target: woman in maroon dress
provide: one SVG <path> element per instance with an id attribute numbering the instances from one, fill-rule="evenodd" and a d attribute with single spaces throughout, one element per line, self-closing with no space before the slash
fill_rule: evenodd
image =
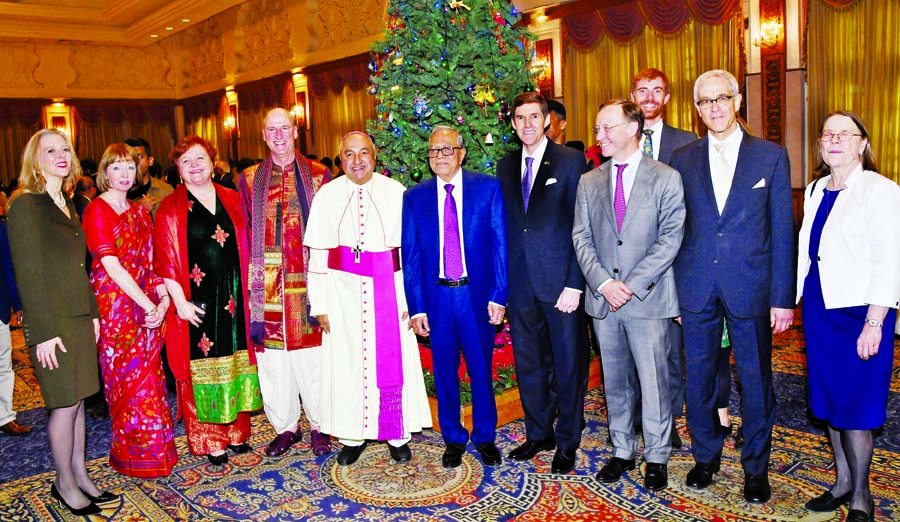
<path id="1" fill-rule="evenodd" d="M 97 183 L 104 193 L 87 206 L 83 220 L 88 247 L 93 257 L 91 283 L 96 294 L 101 316 L 101 332 L 98 350 L 112 426 L 112 439 L 109 462 L 111 466 L 122 474 L 145 478 L 169 475 L 177 460 L 172 424 L 160 354 L 162 345 L 160 329 L 170 301 L 162 280 L 153 273 L 152 221 L 148 211 L 126 197 L 135 179 L 138 160 L 136 150 L 119 142 L 108 147 L 101 160 Z"/>

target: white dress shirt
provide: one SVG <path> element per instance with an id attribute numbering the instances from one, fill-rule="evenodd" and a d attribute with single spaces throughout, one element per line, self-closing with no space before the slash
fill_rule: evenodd
<path id="1" fill-rule="evenodd" d="M 543 136 L 534 153 L 529 155 L 523 147 L 522 154 L 522 159 L 520 167 L 520 172 L 521 178 L 524 182 L 524 178 L 526 169 L 526 158 L 529 157 L 535 158 L 532 164 L 532 178 L 531 180 L 532 188 L 544 154 L 548 143 L 549 139 Z"/>
<path id="2" fill-rule="evenodd" d="M 739 125 L 734 133 L 723 140 L 716 139 L 712 134 L 708 134 L 709 143 L 708 158 L 710 167 L 711 179 L 720 216 L 723 211 L 730 191 L 740 150 L 740 144 L 744 134 Z"/>

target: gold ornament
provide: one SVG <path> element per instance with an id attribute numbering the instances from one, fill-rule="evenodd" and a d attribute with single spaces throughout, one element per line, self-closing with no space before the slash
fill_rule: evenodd
<path id="1" fill-rule="evenodd" d="M 487 104 L 495 103 L 496 98 L 493 90 L 488 84 L 481 84 L 476 87 L 473 93 L 473 97 L 476 103 L 477 104 L 483 107 Z"/>

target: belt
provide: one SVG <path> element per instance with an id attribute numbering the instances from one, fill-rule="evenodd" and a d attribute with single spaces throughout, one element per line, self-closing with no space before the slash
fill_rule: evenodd
<path id="1" fill-rule="evenodd" d="M 469 281 L 467 277 L 463 277 L 460 279 L 455 281 L 448 279 L 444 279 L 442 278 L 438 280 L 439 285 L 447 287 L 460 287 L 468 285 Z"/>

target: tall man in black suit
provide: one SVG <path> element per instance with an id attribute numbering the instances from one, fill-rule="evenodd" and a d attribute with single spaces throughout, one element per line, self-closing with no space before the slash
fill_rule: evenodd
<path id="1" fill-rule="evenodd" d="M 509 458 L 519 461 L 529 460 L 541 451 L 557 449 L 550 469 L 555 473 L 566 473 L 575 468 L 576 449 L 580 446 L 584 397 L 584 375 L 587 371 L 589 354 L 581 293 L 584 287 L 584 280 L 576 258 L 571 237 L 578 183 L 587 166 L 583 155 L 576 150 L 555 144 L 544 136 L 548 120 L 547 102 L 538 93 L 524 93 L 514 98 L 512 124 L 524 148 L 500 160 L 497 171 L 506 208 L 510 267 L 515 267 L 509 274 L 509 313 L 516 366 L 526 423 L 526 442 L 511 452 Z M 551 400 L 549 375 L 552 370 L 556 374 L 559 414 L 554 433 L 553 422 L 557 412 Z"/>
<path id="2" fill-rule="evenodd" d="M 771 364 L 772 336 L 790 327 L 795 304 L 796 256 L 789 161 L 785 147 L 746 134 L 736 118 L 742 99 L 736 78 L 725 70 L 711 70 L 701 75 L 694 84 L 694 102 L 709 132 L 706 137 L 675 151 L 670 165 L 682 174 L 687 212 L 683 244 L 675 263 L 676 284 L 683 323 L 686 361 L 688 423 L 693 437 L 692 449 L 696 465 L 687 475 L 685 485 L 696 490 L 708 487 L 719 470 L 724 437 L 716 410 L 716 382 L 719 358 L 728 355 L 720 347 L 724 318 L 727 322 L 737 369 L 742 386 L 744 442 L 741 459 L 745 475 L 744 496 L 747 503 L 764 503 L 772 497 L 767 474 L 775 412 L 775 397 Z"/>
<path id="3" fill-rule="evenodd" d="M 669 80 L 663 71 L 655 68 L 648 68 L 639 72 L 633 77 L 631 87 L 631 99 L 641 107 L 645 120 L 639 147 L 646 156 L 669 166 L 672 153 L 677 149 L 697 140 L 696 134 L 667 125 L 663 119 L 664 109 L 670 98 Z M 682 328 L 674 319 L 669 325 L 667 342 L 668 352 L 669 383 L 672 401 L 671 408 L 673 419 L 670 441 L 673 449 L 680 449 L 682 444 L 677 427 L 677 419 L 683 415 L 684 407 L 684 366 Z"/>

